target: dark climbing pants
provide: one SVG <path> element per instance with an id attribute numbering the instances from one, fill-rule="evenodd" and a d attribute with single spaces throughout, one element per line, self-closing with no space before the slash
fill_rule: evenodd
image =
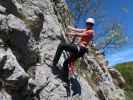
<path id="1" fill-rule="evenodd" d="M 62 43 L 60 44 L 59 45 L 57 49 L 56 53 L 54 57 L 53 64 L 55 64 L 55 66 L 58 62 L 63 51 L 64 50 L 70 53 L 70 56 L 64 61 L 63 66 L 63 70 L 62 70 L 64 75 L 62 75 L 66 77 L 66 79 L 64 78 L 66 81 L 68 77 L 68 68 L 69 60 L 72 59 L 76 60 L 78 58 L 83 56 L 86 51 L 87 53 L 87 49 L 85 47 L 78 45 L 74 44 Z"/>
<path id="2" fill-rule="evenodd" d="M 76 59 L 83 56 L 84 54 L 87 50 L 85 47 L 74 44 L 62 43 L 60 44 L 59 45 L 57 49 L 56 53 L 54 57 L 53 63 L 56 65 L 58 62 L 63 51 L 64 50 L 69 52 L 70 54 L 71 55 Z"/>

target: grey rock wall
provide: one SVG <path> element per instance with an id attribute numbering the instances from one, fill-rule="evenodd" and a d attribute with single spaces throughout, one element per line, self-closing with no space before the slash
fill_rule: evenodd
<path id="1" fill-rule="evenodd" d="M 115 82 L 107 68 L 106 61 L 104 57 L 101 53 L 97 53 L 97 50 L 93 49 L 96 47 L 88 47 L 90 53 L 85 55 L 84 60 L 81 61 L 81 68 L 78 69 L 78 75 L 77 79 L 73 79 L 70 91 L 69 88 L 64 86 L 64 83 L 62 79 L 61 71 L 53 66 L 51 66 L 53 57 L 56 51 L 58 44 L 63 41 L 68 40 L 64 35 L 67 25 L 71 24 L 72 20 L 66 5 L 63 0 L 0 0 L 0 100 L 126 100 L 123 90 L 119 88 L 119 82 L 125 82 L 119 78 L 115 78 Z M 63 55 L 59 63 L 62 65 L 64 58 Z M 70 92 L 75 95 L 67 96 Z"/>

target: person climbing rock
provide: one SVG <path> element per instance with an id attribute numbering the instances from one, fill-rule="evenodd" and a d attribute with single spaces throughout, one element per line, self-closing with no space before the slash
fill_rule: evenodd
<path id="1" fill-rule="evenodd" d="M 63 51 L 64 50 L 70 53 L 70 56 L 65 60 L 63 64 L 65 72 L 66 70 L 67 72 L 66 74 L 68 74 L 68 68 L 69 61 L 74 62 L 77 58 L 82 57 L 85 53 L 86 51 L 87 53 L 87 47 L 88 43 L 92 40 L 93 37 L 95 32 L 94 33 L 93 27 L 95 23 L 95 20 L 92 18 L 88 18 L 86 21 L 86 29 L 80 29 L 69 26 L 68 25 L 68 30 L 71 31 L 65 34 L 67 35 L 76 36 L 80 37 L 80 42 L 79 44 L 65 43 L 60 43 L 58 47 L 55 55 L 53 61 L 53 66 L 56 66 L 57 65 L 61 55 Z M 69 75 L 65 75 L 67 76 Z"/>

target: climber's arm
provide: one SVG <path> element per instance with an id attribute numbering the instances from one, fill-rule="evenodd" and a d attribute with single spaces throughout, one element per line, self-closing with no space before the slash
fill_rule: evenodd
<path id="1" fill-rule="evenodd" d="M 76 36 L 80 37 L 83 36 L 87 36 L 86 32 L 78 33 L 80 32 L 67 32 L 66 35 Z"/>
<path id="2" fill-rule="evenodd" d="M 68 29 L 71 31 L 77 32 L 81 33 L 85 31 L 85 29 L 81 29 L 72 27 L 73 26 L 68 26 Z"/>

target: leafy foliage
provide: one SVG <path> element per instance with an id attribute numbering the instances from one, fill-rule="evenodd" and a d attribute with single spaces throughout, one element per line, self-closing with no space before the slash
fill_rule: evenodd
<path id="1" fill-rule="evenodd" d="M 121 73 L 125 79 L 127 84 L 126 83 L 126 88 L 125 88 L 127 96 L 127 100 L 132 100 L 133 96 L 133 85 L 132 87 L 133 83 L 133 62 L 128 63 L 120 64 L 116 65 L 116 67 Z"/>

